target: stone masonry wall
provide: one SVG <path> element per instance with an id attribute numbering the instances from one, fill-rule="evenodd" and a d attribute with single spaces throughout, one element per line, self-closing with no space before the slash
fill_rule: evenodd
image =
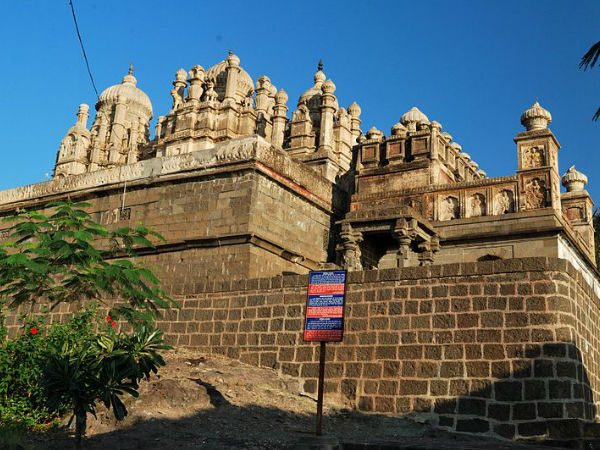
<path id="1" fill-rule="evenodd" d="M 327 398 L 367 413 L 419 416 L 431 420 L 434 425 L 458 432 L 477 433 L 510 439 L 567 440 L 583 437 L 585 424 L 597 421 L 600 384 L 599 350 L 600 300 L 578 272 L 566 261 L 544 257 L 502 260 L 349 273 L 344 342 L 328 344 L 325 391 Z M 170 311 L 159 324 L 172 344 L 235 358 L 254 365 L 271 368 L 297 379 L 305 393 L 314 394 L 317 386 L 318 344 L 301 341 L 308 276 L 297 275 L 245 280 L 213 281 L 189 276 L 183 284 L 166 279 L 169 291 L 179 302 L 182 309 Z M 64 318 L 70 308 L 62 304 L 54 319 Z M 18 326 L 13 315 L 7 319 L 13 333 Z M 170 270 L 178 270 L 175 259 Z"/>
<path id="2" fill-rule="evenodd" d="M 599 300 L 569 263 L 563 260 L 543 258 L 519 259 L 349 273 L 345 341 L 328 346 L 325 389 L 328 397 L 366 412 L 421 415 L 431 419 L 438 426 L 461 432 L 478 433 L 512 439 L 569 439 L 581 436 L 583 423 L 597 419 L 599 381 L 598 350 Z M 190 288 L 199 294 L 180 296 L 182 308 L 161 323 L 172 343 L 228 356 L 255 365 L 274 368 L 287 375 L 298 378 L 307 393 L 316 393 L 319 345 L 303 342 L 301 337 L 307 282 L 306 275 L 273 278 L 197 284 Z"/>
<path id="3" fill-rule="evenodd" d="M 216 174 L 199 174 L 197 177 L 132 186 L 73 196 L 74 200 L 91 202 L 92 218 L 110 229 L 125 226 L 135 226 L 140 222 L 164 236 L 168 243 L 158 253 L 146 255 L 145 260 L 161 278 L 172 284 L 186 284 L 188 279 L 247 278 L 278 275 L 284 272 L 305 273 L 327 259 L 327 241 L 329 237 L 331 213 L 309 201 L 260 171 L 247 167 L 240 170 L 232 170 Z M 2 213 L 6 215 L 15 213 L 13 208 Z M 9 227 L 10 223 L 0 224 L 0 228 Z M 0 241 L 7 236 L 0 235 Z"/>

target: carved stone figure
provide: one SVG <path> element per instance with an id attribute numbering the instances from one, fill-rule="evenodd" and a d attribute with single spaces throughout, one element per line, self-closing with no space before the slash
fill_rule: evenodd
<path id="1" fill-rule="evenodd" d="M 542 208 L 546 206 L 546 188 L 544 180 L 537 178 L 533 178 L 527 182 L 525 187 L 526 205 L 526 209 L 537 209 Z"/>
<path id="2" fill-rule="evenodd" d="M 458 198 L 451 196 L 447 196 L 443 201 L 441 205 L 440 212 L 440 220 L 444 221 L 451 220 L 459 218 L 460 214 L 460 206 Z"/>
<path id="3" fill-rule="evenodd" d="M 531 168 L 540 167 L 544 165 L 544 149 L 539 147 L 535 146 L 526 149 L 523 156 L 523 168 Z"/>
<path id="4" fill-rule="evenodd" d="M 511 213 L 515 211 L 514 204 L 514 194 L 512 190 L 504 189 L 497 193 L 495 197 L 495 206 L 496 204 L 495 213 L 497 215 L 501 215 Z"/>
<path id="5" fill-rule="evenodd" d="M 482 216 L 486 215 L 486 200 L 483 194 L 477 193 L 470 197 L 469 208 L 469 216 L 474 217 Z"/>

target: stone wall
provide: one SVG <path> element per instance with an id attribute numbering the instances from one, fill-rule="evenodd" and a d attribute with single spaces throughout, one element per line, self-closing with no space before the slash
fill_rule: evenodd
<path id="1" fill-rule="evenodd" d="M 90 202 L 92 219 L 104 225 L 109 229 L 141 223 L 164 236 L 168 243 L 160 243 L 156 254 L 146 256 L 146 260 L 162 279 L 166 279 L 172 284 L 185 284 L 187 279 L 246 278 L 277 275 L 283 272 L 304 273 L 327 261 L 332 212 L 290 189 L 281 182 L 253 166 L 246 166 L 237 170 L 230 169 L 221 173 L 200 173 L 181 180 L 157 181 L 113 188 L 105 188 L 101 192 L 83 193 L 72 196 L 74 200 Z M 6 215 L 14 213 L 14 209 L 5 208 L 0 214 Z M 45 203 L 38 202 L 25 207 L 38 208 Z M 0 240 L 7 237 L 0 232 Z M 10 223 L 0 226 L 9 227 Z"/>
<path id="2" fill-rule="evenodd" d="M 600 372 L 598 348 L 599 299 L 567 261 L 546 258 L 517 259 L 350 273 L 344 342 L 328 346 L 325 391 L 330 398 L 363 411 L 427 417 L 440 427 L 462 432 L 479 433 L 512 439 L 568 439 L 581 436 L 582 424 L 596 420 Z M 193 288 L 198 294 L 179 297 L 183 308 L 161 323 L 172 343 L 225 355 L 255 365 L 277 369 L 283 374 L 298 378 L 307 394 L 317 392 L 318 345 L 303 342 L 301 337 L 307 280 L 306 275 L 253 280 L 196 284 Z"/>
<path id="3" fill-rule="evenodd" d="M 581 438 L 586 424 L 597 420 L 600 383 L 599 350 L 600 300 L 583 276 L 566 260 L 547 258 L 526 258 L 349 273 L 344 342 L 328 344 L 325 391 L 328 399 L 364 412 L 416 416 L 453 431 L 484 434 L 508 439 L 565 440 Z M 170 311 L 159 324 L 172 344 L 227 356 L 254 365 L 271 368 L 297 379 L 303 392 L 316 394 L 318 366 L 318 344 L 302 342 L 307 275 L 242 280 L 208 281 L 191 273 L 181 284 L 177 277 L 165 279 L 171 293 L 179 302 L 182 309 Z M 162 261 L 167 271 L 182 270 L 175 258 L 171 265 Z M 62 304 L 56 319 L 64 318 L 69 308 Z M 13 316 L 8 318 L 12 333 L 18 327 Z"/>

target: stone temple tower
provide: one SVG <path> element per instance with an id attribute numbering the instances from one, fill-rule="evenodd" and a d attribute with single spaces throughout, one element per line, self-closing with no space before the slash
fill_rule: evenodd
<path id="1" fill-rule="evenodd" d="M 88 171 L 94 171 L 103 168 L 133 163 L 138 160 L 140 146 L 146 145 L 149 141 L 149 122 L 152 117 L 152 106 L 149 98 L 143 91 L 136 87 L 137 80 L 133 75 L 133 67 L 131 66 L 128 73 L 123 79 L 121 84 L 112 86 L 103 91 L 96 106 L 97 114 L 91 129 L 91 148 L 89 159 Z"/>
<path id="2" fill-rule="evenodd" d="M 76 175 L 86 172 L 91 133 L 87 128 L 88 113 L 89 107 L 87 104 L 80 104 L 77 116 L 77 120 L 73 127 L 70 128 L 61 143 L 57 156 L 54 174 L 55 177 L 61 177 L 67 175 Z"/>

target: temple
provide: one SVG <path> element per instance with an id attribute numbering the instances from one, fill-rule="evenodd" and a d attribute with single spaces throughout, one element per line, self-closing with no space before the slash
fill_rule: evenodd
<path id="1" fill-rule="evenodd" d="M 483 434 L 503 439 L 578 440 L 600 435 L 596 422 L 600 416 L 600 277 L 596 267 L 591 198 L 586 191 L 587 177 L 572 166 L 561 175 L 558 142 L 549 127 L 552 115 L 537 101 L 519 117 L 524 129 L 514 137 L 517 173 L 490 178 L 443 126 L 413 106 L 405 114 L 391 113 L 399 119 L 387 134 L 371 126 L 361 131 L 361 109 L 356 102 L 341 107 L 334 82 L 326 77 L 322 62 L 295 105 L 288 106 L 288 95 L 264 74 L 255 80 L 242 67 L 239 57 L 231 53 L 206 71 L 202 66 L 176 70 L 171 90 L 172 108 L 157 118 L 153 137 L 150 128 L 154 108 L 130 68 L 120 84 L 107 88 L 99 97 L 92 125 L 88 129 L 89 105 L 79 105 L 76 122 L 67 132 L 59 147 L 52 181 L 0 191 L 0 216 L 12 215 L 18 208 L 44 209 L 48 201 L 70 199 L 87 202 L 93 219 L 110 229 L 142 223 L 166 237 L 153 248 L 138 248 L 138 260 L 152 269 L 182 307 L 157 323 L 170 343 L 276 370 L 283 376 L 292 377 L 306 395 L 316 394 L 318 358 L 315 346 L 301 339 L 309 270 L 348 269 L 345 340 L 330 347 L 325 391 L 329 399 L 362 411 L 413 416 L 452 431 Z M 52 315 L 63 320 L 71 305 L 62 304 Z M 19 332 L 17 313 L 9 317 L 9 332 Z M 0 242 L 7 239 L 9 223 L 0 224 Z"/>
<path id="2" fill-rule="evenodd" d="M 561 147 L 548 127 L 552 117 L 537 101 L 520 117 L 524 130 L 515 137 L 518 173 L 491 179 L 438 122 L 431 120 L 415 106 L 408 110 L 386 135 L 374 127 L 362 133 L 359 107 L 356 102 L 341 108 L 335 94 L 336 87 L 319 64 L 312 83 L 300 97 L 290 116 L 287 94 L 263 74 L 255 81 L 241 66 L 239 57 L 231 53 L 222 61 L 206 70 L 200 65 L 176 71 L 171 92 L 172 106 L 166 115 L 158 116 L 153 140 L 148 127 L 154 113 L 148 96 L 138 88 L 132 67 L 119 85 L 111 86 L 100 95 L 93 124 L 87 129 L 88 105 L 80 105 L 76 121 L 60 145 L 52 182 L 0 192 L 0 202 L 5 208 L 60 193 L 72 195 L 94 189 L 117 194 L 126 182 L 130 189 L 106 211 L 98 211 L 104 222 L 155 221 L 168 239 L 186 242 L 194 261 L 206 259 L 213 266 L 203 277 L 275 275 L 284 272 L 302 273 L 322 267 L 344 267 L 350 270 L 399 267 L 531 256 L 563 257 L 576 260 L 580 267 L 595 267 L 591 198 L 584 189 L 587 178 L 572 167 L 560 178 L 558 151 Z M 204 182 L 215 184 L 192 204 L 178 198 L 202 190 L 196 185 L 204 175 Z M 136 202 L 135 191 L 149 194 L 161 184 L 162 200 Z M 170 206 L 152 210 L 150 204 L 168 201 Z M 232 185 L 221 189 L 215 179 L 228 180 Z M 174 232 L 180 222 L 192 224 Z M 184 183 L 189 183 L 184 193 L 176 192 Z M 225 264 L 238 259 L 240 264 Z"/>

